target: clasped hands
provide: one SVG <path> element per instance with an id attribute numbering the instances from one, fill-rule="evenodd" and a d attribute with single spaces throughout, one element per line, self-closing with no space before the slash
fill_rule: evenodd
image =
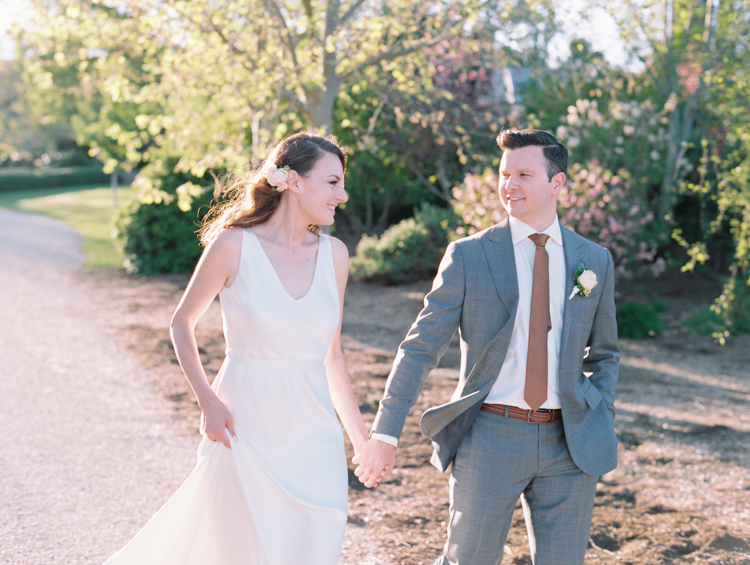
<path id="1" fill-rule="evenodd" d="M 358 465 L 354 472 L 358 479 L 362 483 L 368 488 L 376 487 L 380 481 L 389 476 L 393 469 L 395 462 L 395 447 L 385 442 L 375 439 L 370 438 L 362 447 L 359 453 L 352 458 L 354 464 Z"/>

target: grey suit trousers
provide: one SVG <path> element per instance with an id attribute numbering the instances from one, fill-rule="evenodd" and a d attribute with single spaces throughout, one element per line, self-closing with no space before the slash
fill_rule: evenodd
<path id="1" fill-rule="evenodd" d="M 582 565 L 587 545 L 598 477 L 586 474 L 575 465 L 568 450 L 561 420 L 542 425 L 481 411 L 460 446 L 453 462 L 450 484 L 450 520 L 444 553 L 434 565 L 498 565 L 502 561 L 503 549 L 517 500 L 522 500 L 532 556 L 535 565 Z"/>

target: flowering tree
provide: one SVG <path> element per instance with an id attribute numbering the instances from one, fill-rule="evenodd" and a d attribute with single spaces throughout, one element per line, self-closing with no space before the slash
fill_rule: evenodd
<path id="1" fill-rule="evenodd" d="M 474 234 L 499 222 L 507 216 L 506 212 L 500 199 L 498 189 L 499 184 L 498 174 L 487 168 L 482 175 L 467 174 L 462 184 L 453 189 L 453 210 L 461 221 L 456 230 L 456 235 L 462 237 Z"/>
<path id="2" fill-rule="evenodd" d="M 571 167 L 569 180 L 561 193 L 559 200 L 560 220 L 565 226 L 610 250 L 618 273 L 627 278 L 646 269 L 656 277 L 666 269 L 666 261 L 661 257 L 657 257 L 658 246 L 649 234 L 655 215 L 644 203 L 645 199 L 630 182 L 628 172 L 622 171 L 616 175 L 600 166 L 595 160 L 585 167 L 577 163 Z"/>
<path id="3" fill-rule="evenodd" d="M 657 276 L 666 268 L 666 261 L 657 255 L 658 247 L 649 233 L 654 219 L 654 214 L 644 203 L 644 198 L 629 181 L 627 172 L 623 171 L 616 175 L 605 169 L 594 160 L 585 167 L 577 163 L 571 167 L 570 175 L 559 198 L 558 213 L 563 225 L 609 249 L 613 256 L 618 273 L 626 278 L 645 271 Z M 499 197 L 497 173 L 488 169 L 481 175 L 467 175 L 463 183 L 454 189 L 453 209 L 462 224 L 456 229 L 456 236 L 472 235 L 497 223 L 507 216 Z"/>

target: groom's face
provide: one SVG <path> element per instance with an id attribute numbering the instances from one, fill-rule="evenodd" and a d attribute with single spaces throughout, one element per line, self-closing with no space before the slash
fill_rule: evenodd
<path id="1" fill-rule="evenodd" d="M 548 179 L 547 162 L 541 146 L 529 146 L 511 150 L 505 150 L 501 160 L 499 174 L 499 193 L 503 205 L 510 215 L 539 230 L 546 229 L 554 219 L 558 195 L 565 181 L 565 173 L 558 173 L 550 180 Z"/>

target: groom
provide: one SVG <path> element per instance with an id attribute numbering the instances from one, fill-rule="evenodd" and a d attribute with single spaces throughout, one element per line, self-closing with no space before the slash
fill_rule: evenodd
<path id="1" fill-rule="evenodd" d="M 421 418 L 421 430 L 434 444 L 432 463 L 444 473 L 450 466 L 450 519 L 444 552 L 434 565 L 499 565 L 516 500 L 522 500 L 534 564 L 582 565 L 587 545 L 597 479 L 617 466 L 617 441 L 614 429 L 614 391 L 618 376 L 619 353 L 614 302 L 614 267 L 610 252 L 561 226 L 556 215 L 557 198 L 566 179 L 568 151 L 552 134 L 538 130 L 506 130 L 496 139 L 503 152 L 500 168 L 500 198 L 510 217 L 493 227 L 449 245 L 422 311 L 400 346 L 373 427 L 372 436 L 356 459 L 358 480 L 372 487 L 393 468 L 395 448 L 408 412 L 415 403 L 430 370 L 435 367 L 458 328 L 462 360 L 458 385 L 450 402 L 428 409 Z"/>

